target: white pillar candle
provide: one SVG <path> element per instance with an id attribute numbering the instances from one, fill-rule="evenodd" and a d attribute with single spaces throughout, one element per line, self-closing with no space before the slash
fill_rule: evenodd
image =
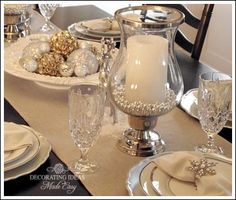
<path id="1" fill-rule="evenodd" d="M 167 82 L 167 75 L 168 53 L 168 40 L 159 36 L 153 35 L 136 35 L 128 38 L 127 43 L 127 52 L 126 73 L 125 90 L 125 94 L 126 98 L 129 102 L 140 101 L 144 103 L 150 103 L 163 102 L 165 97 L 165 85 Z"/>

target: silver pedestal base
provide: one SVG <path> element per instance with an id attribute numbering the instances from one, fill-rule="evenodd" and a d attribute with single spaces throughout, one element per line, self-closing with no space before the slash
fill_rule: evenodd
<path id="1" fill-rule="evenodd" d="M 161 139 L 159 134 L 153 130 L 136 130 L 131 128 L 126 130 L 123 134 L 123 136 L 118 142 L 118 147 L 121 151 L 133 156 L 141 156 L 143 157 L 150 156 L 163 152 L 165 149 L 165 144 L 163 140 Z"/>

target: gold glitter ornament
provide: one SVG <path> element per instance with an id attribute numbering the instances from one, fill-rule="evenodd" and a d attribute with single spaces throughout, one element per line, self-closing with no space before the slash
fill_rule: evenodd
<path id="1" fill-rule="evenodd" d="M 51 37 L 50 42 L 51 50 L 56 53 L 61 54 L 66 57 L 73 51 L 78 48 L 78 43 L 76 38 L 70 35 L 71 34 L 67 31 L 62 31 L 57 33 L 56 33 Z"/>
<path id="2" fill-rule="evenodd" d="M 60 64 L 64 63 L 64 59 L 63 56 L 54 52 L 44 53 L 39 59 L 37 59 L 38 64 L 38 68 L 37 68 L 36 72 L 40 74 L 54 76 L 61 76 L 59 72 L 59 68 Z"/>

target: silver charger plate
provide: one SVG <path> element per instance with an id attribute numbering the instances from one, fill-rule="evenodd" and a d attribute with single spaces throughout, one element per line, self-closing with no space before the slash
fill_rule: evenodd
<path id="1" fill-rule="evenodd" d="M 144 160 L 140 162 L 140 163 L 136 165 L 129 171 L 127 180 L 126 185 L 126 186 L 129 196 L 143 196 L 147 195 L 143 192 L 142 188 L 139 183 L 139 175 L 141 172 L 141 171 L 146 164 L 149 163 L 150 159 L 151 158 L 148 158 Z"/>
<path id="2" fill-rule="evenodd" d="M 199 119 L 198 114 L 198 88 L 194 88 L 185 93 L 182 97 L 180 104 L 181 108 L 187 113 L 191 116 L 197 119 Z M 225 126 L 223 127 L 232 129 L 232 121 L 230 120 L 228 120 L 225 125 Z"/>

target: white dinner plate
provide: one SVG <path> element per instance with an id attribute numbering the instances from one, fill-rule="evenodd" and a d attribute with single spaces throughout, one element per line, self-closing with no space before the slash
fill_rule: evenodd
<path id="1" fill-rule="evenodd" d="M 182 97 L 180 104 L 181 108 L 187 113 L 191 116 L 197 119 L 199 119 L 198 112 L 198 88 L 194 88 L 185 93 Z M 232 128 L 232 121 L 230 120 L 228 120 L 225 125 L 224 127 L 233 129 Z"/>
<path id="2" fill-rule="evenodd" d="M 148 196 L 156 196 L 159 194 L 153 189 L 151 179 L 153 171 L 153 169 L 157 168 L 156 167 L 156 164 L 153 162 L 149 162 L 141 171 L 141 172 L 139 176 L 139 182 L 144 193 Z"/>
<path id="3" fill-rule="evenodd" d="M 85 40 L 97 42 L 101 42 L 101 40 L 103 37 L 106 38 L 113 38 L 115 42 L 120 42 L 120 35 L 119 37 L 117 36 L 104 36 L 100 35 L 92 34 L 86 31 L 85 29 L 81 28 L 79 29 L 77 26 L 77 30 L 75 29 L 76 23 L 73 24 L 71 24 L 68 28 L 68 32 L 69 30 L 70 34 L 77 38 Z M 80 31 L 77 31 L 78 30 Z"/>
<path id="4" fill-rule="evenodd" d="M 23 165 L 31 160 L 36 156 L 40 149 L 40 142 L 36 134 L 31 130 L 26 129 L 28 130 L 25 131 L 30 131 L 31 134 L 32 132 L 32 137 L 33 143 L 32 147 L 28 148 L 25 153 L 12 161 L 7 163 L 4 163 L 4 172 L 8 171 Z M 3 122 L 5 123 L 12 124 L 8 122 L 7 122 Z"/>
<path id="5" fill-rule="evenodd" d="M 152 169 L 151 174 L 151 185 L 153 190 L 158 194 L 162 196 L 198 196 L 197 192 L 193 183 L 183 182 L 185 181 L 180 181 L 176 179 L 171 177 L 156 166 Z"/>
<path id="6" fill-rule="evenodd" d="M 132 196 L 144 196 L 146 195 L 141 186 L 140 181 L 140 174 L 144 167 L 154 159 L 155 159 L 160 156 L 167 154 L 169 152 L 165 152 L 154 156 L 146 158 L 130 169 L 130 171 L 129 171 L 126 183 L 126 187 L 129 195 Z"/>
<path id="7" fill-rule="evenodd" d="M 35 73 L 30 72 L 21 67 L 19 63 L 19 59 L 21 58 L 23 50 L 27 45 L 33 41 L 38 40 L 48 40 L 51 36 L 47 34 L 32 34 L 32 35 L 22 38 L 18 39 L 17 41 L 6 48 L 5 47 L 4 56 L 4 62 L 5 60 L 4 68 L 5 72 L 17 77 L 20 78 L 37 82 L 46 84 L 55 88 L 56 86 L 61 87 L 70 86 L 77 83 L 83 82 L 87 82 L 98 83 L 99 80 L 98 77 L 99 74 L 97 73 L 85 76 L 84 78 L 74 77 L 58 77 L 46 75 L 43 75 Z M 99 50 L 101 49 L 101 44 L 94 42 L 90 41 L 90 42 L 93 46 Z M 114 59 L 117 54 L 118 50 L 117 48 L 115 52 L 113 55 L 112 55 Z"/>
<path id="8" fill-rule="evenodd" d="M 73 24 L 71 24 L 68 28 L 69 33 L 75 37 L 81 39 L 90 41 L 99 42 L 101 41 L 101 37 L 91 37 L 83 34 L 82 29 L 79 33 L 75 28 L 76 23 Z"/>
<path id="9" fill-rule="evenodd" d="M 25 126 L 22 126 L 28 129 L 33 131 L 38 138 L 40 142 L 41 146 L 39 151 L 37 155 L 31 160 L 23 165 L 20 166 L 11 170 L 4 172 L 4 181 L 8 181 L 30 173 L 37 169 L 39 167 L 46 161 L 49 156 L 51 150 L 51 146 L 46 138 L 41 135 L 40 134 L 29 127 Z"/>
<path id="10" fill-rule="evenodd" d="M 128 177 L 126 182 L 126 186 L 129 196 L 143 196 L 147 195 L 143 192 L 141 185 L 139 183 L 139 176 L 141 172 L 141 171 L 146 164 L 150 162 L 150 158 L 148 158 L 142 161 L 138 164 L 131 168 L 128 174 Z"/>

